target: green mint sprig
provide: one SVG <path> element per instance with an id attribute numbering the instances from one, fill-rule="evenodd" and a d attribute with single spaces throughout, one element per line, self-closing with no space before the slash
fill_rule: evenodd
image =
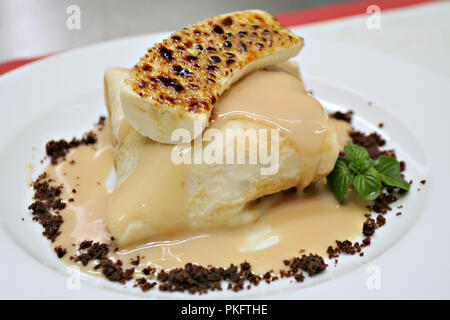
<path id="1" fill-rule="evenodd" d="M 376 163 L 370 158 L 369 154 L 365 148 L 349 143 L 344 148 L 345 157 L 339 157 L 332 172 L 327 177 L 328 185 L 335 196 L 339 203 L 343 202 L 351 184 L 363 199 L 370 200 L 374 200 L 380 195 L 382 188 L 382 182 L 390 186 L 398 187 L 402 189 L 409 190 L 410 186 L 402 177 L 400 171 L 400 164 L 395 158 L 388 156 L 381 156 Z"/>

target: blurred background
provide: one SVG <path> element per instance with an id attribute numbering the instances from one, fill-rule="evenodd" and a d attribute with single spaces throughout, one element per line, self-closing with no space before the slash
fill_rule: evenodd
<path id="1" fill-rule="evenodd" d="M 0 0 L 0 74 L 18 66 L 29 58 L 34 58 L 72 48 L 112 39 L 161 31 L 172 31 L 214 15 L 238 10 L 259 8 L 273 13 L 286 23 L 286 13 L 299 12 L 291 19 L 290 26 L 301 25 L 296 31 L 307 39 L 319 37 L 380 51 L 414 62 L 450 77 L 450 0 L 199 0 Z M 371 13 L 368 8 L 374 5 L 379 7 L 380 28 L 369 28 L 368 23 Z M 78 22 L 70 17 L 79 16 Z"/>
<path id="2" fill-rule="evenodd" d="M 153 32 L 173 30 L 214 15 L 244 9 L 261 9 L 276 13 L 308 8 L 345 1 L 339 0 L 125 0 L 0 0 L 0 61 L 15 58 L 31 57 L 110 39 Z M 66 21 L 70 14 L 66 12 L 70 5 L 77 5 L 81 12 L 81 30 L 71 30 L 66 27 Z"/>

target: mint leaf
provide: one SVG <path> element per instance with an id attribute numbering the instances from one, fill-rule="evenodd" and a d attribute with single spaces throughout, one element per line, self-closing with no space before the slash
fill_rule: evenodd
<path id="1" fill-rule="evenodd" d="M 365 148 L 350 143 L 344 146 L 345 158 L 338 158 L 333 171 L 327 177 L 328 184 L 339 203 L 343 202 L 350 185 L 354 187 L 361 197 L 367 200 L 375 200 L 380 194 L 382 190 L 382 182 L 388 185 L 408 190 L 410 189 L 410 185 L 402 178 L 400 171 L 400 164 L 395 158 L 386 156 L 380 157 L 376 163 L 370 158 L 369 154 Z"/>
<path id="2" fill-rule="evenodd" d="M 349 187 L 353 180 L 354 175 L 349 168 L 345 160 L 341 158 L 338 158 L 334 168 L 332 172 L 327 176 L 327 181 L 328 185 L 332 191 L 339 203 L 342 203 L 344 199 Z"/>
<path id="3" fill-rule="evenodd" d="M 374 167 L 370 167 L 370 168 L 366 170 L 364 174 L 357 174 L 354 178 L 352 183 L 355 188 L 362 198 L 368 200 L 372 200 L 376 199 L 379 195 L 381 191 L 382 187 L 381 180 L 377 172 Z"/>
<path id="4" fill-rule="evenodd" d="M 371 161 L 369 154 L 365 148 L 355 145 L 350 142 L 344 148 L 344 152 L 346 156 L 347 162 L 351 162 L 368 160 Z"/>
<path id="5" fill-rule="evenodd" d="M 362 160 L 350 162 L 349 164 L 349 168 L 353 170 L 355 173 L 364 174 L 366 171 L 368 169 L 374 165 L 372 160 L 364 159 L 360 159 Z"/>
<path id="6" fill-rule="evenodd" d="M 400 171 L 400 164 L 395 158 L 387 156 L 381 156 L 378 160 L 374 167 L 377 171 L 382 181 L 387 184 L 391 186 L 397 187 L 402 189 L 409 190 L 410 186 L 402 177 Z"/>
<path id="7" fill-rule="evenodd" d="M 364 148 L 350 143 L 344 147 L 344 151 L 346 155 L 346 160 L 349 167 L 354 173 L 364 174 L 366 170 L 374 165 L 373 161 L 370 157 L 368 152 Z"/>

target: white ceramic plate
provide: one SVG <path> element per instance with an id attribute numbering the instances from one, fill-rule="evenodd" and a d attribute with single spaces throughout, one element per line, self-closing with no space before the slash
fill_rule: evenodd
<path id="1" fill-rule="evenodd" d="M 450 298 L 450 258 L 448 254 L 450 215 L 447 205 L 450 176 L 448 164 L 450 155 L 448 148 L 450 109 L 450 82 L 448 78 L 380 53 L 344 45 L 325 39 L 306 39 L 306 47 L 298 58 L 307 85 L 329 110 L 340 109 L 356 110 L 355 127 L 368 131 L 378 130 L 377 123 L 385 123 L 382 134 L 398 152 L 399 157 L 407 162 L 407 176 L 415 182 L 409 195 L 396 204 L 404 206 L 401 217 L 395 216 L 395 210 L 388 214 L 387 225 L 376 232 L 371 246 L 366 249 L 364 258 L 342 256 L 337 267 L 331 262 L 326 272 L 299 284 L 283 280 L 238 293 L 225 291 L 201 296 L 209 298 Z M 44 143 L 52 138 L 77 136 L 90 129 L 99 116 L 106 114 L 103 98 L 103 71 L 108 66 L 131 67 L 146 49 L 167 34 L 155 34 L 102 43 L 66 52 L 31 64 L 0 77 L 0 91 L 2 119 L 0 130 L 0 189 L 1 217 L 0 251 L 2 256 L 0 298 L 82 298 L 86 299 L 133 298 L 196 298 L 187 294 L 165 294 L 153 289 L 145 295 L 137 289 L 123 287 L 102 279 L 83 276 L 80 290 L 70 290 L 67 285 L 69 275 L 64 264 L 58 260 L 41 234 L 42 228 L 32 221 L 27 209 L 32 193 L 26 182 L 25 164 L 32 163 L 35 167 L 34 178 L 42 168 L 39 160 L 44 156 Z M 425 178 L 428 184 L 421 186 L 418 182 Z"/>

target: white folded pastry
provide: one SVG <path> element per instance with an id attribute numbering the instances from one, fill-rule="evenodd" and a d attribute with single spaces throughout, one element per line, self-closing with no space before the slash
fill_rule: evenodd
<path id="1" fill-rule="evenodd" d="M 191 229 L 229 227 L 247 224 L 256 221 L 262 213 L 262 208 L 255 204 L 255 199 L 294 187 L 302 189 L 311 183 L 325 177 L 333 168 L 339 152 L 336 133 L 321 105 L 306 93 L 299 79 L 298 70 L 285 63 L 278 68 L 290 72 L 274 71 L 257 71 L 249 75 L 226 92 L 216 106 L 218 116 L 211 127 L 225 134 L 228 129 L 279 129 L 279 164 L 277 173 L 269 175 L 261 175 L 262 164 L 215 164 L 175 165 L 171 159 L 174 145 L 162 144 L 143 137 L 132 128 L 124 117 L 119 97 L 119 92 L 128 70 L 116 68 L 108 68 L 105 73 L 105 85 L 106 99 L 116 143 L 115 158 L 118 180 L 108 211 L 108 228 L 120 246 L 147 240 L 154 237 Z M 278 94 L 285 96 L 278 102 L 291 105 L 268 105 L 268 114 L 279 114 L 281 118 L 285 109 L 295 113 L 298 101 L 299 117 L 307 117 L 284 122 L 279 119 L 256 119 L 231 112 L 237 100 L 251 102 L 251 97 L 258 96 L 255 103 L 265 103 Z M 272 93 L 268 92 L 273 79 L 281 79 Z M 296 129 L 294 120 L 298 120 L 298 135 L 287 133 Z M 286 124 L 286 128 L 277 127 L 270 122 Z M 247 158 L 251 157 L 252 149 L 246 149 Z M 203 150 L 212 142 L 202 142 Z M 244 103 L 238 110 L 246 111 Z"/>

